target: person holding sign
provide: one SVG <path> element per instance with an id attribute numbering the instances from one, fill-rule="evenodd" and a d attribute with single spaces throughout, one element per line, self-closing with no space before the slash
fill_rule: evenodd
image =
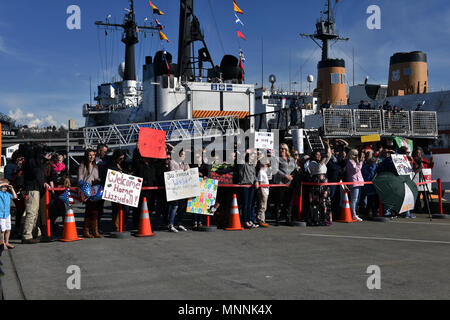
<path id="1" fill-rule="evenodd" d="M 96 158 L 95 150 L 87 149 L 81 162 L 78 172 L 78 182 L 83 181 L 90 184 L 92 186 L 95 184 L 100 182 L 99 172 L 98 167 L 95 160 Z M 85 216 L 83 232 L 83 236 L 86 238 L 102 238 L 98 231 L 98 222 L 99 202 L 94 202 L 87 200 L 85 210 Z M 92 229 L 92 235 L 90 232 Z"/>
<path id="2" fill-rule="evenodd" d="M 176 233 L 180 231 L 186 232 L 188 230 L 181 224 L 184 210 L 185 202 L 187 200 L 175 200 L 168 203 L 169 217 L 169 222 L 168 231 Z M 190 169 L 189 165 L 185 164 L 186 153 L 183 149 L 179 151 L 179 161 L 170 160 L 169 165 L 169 171 L 177 171 L 182 170 L 186 171 Z M 175 228 L 175 222 L 177 222 L 177 228 Z"/>
<path id="3" fill-rule="evenodd" d="M 118 149 L 116 149 L 112 156 L 111 162 L 108 167 L 108 169 L 122 173 L 128 174 L 129 172 L 127 166 L 125 162 L 126 151 Z M 113 232 L 120 232 L 120 218 L 119 211 L 120 205 L 117 203 L 111 202 L 112 208 L 112 222 Z M 129 206 L 122 205 L 123 215 L 123 229 L 124 231 L 127 224 L 129 210 Z"/>

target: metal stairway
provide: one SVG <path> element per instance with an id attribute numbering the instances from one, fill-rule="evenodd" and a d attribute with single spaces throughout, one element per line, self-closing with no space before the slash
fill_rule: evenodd
<path id="1" fill-rule="evenodd" d="M 226 116 L 224 117 L 217 117 L 187 120 L 176 120 L 155 122 L 126 124 L 95 127 L 88 127 L 83 129 L 84 139 L 86 148 L 92 148 L 102 143 L 107 145 L 111 148 L 119 148 L 133 146 L 138 142 L 139 132 L 141 127 L 149 128 L 166 131 L 166 142 L 175 142 L 201 138 L 205 139 L 224 136 L 231 136 L 239 134 L 239 119 L 234 116 Z"/>
<path id="2" fill-rule="evenodd" d="M 318 150 L 321 151 L 325 149 L 322 138 L 321 137 L 318 131 L 319 130 L 305 130 L 305 136 L 307 140 L 309 149 L 312 151 Z"/>

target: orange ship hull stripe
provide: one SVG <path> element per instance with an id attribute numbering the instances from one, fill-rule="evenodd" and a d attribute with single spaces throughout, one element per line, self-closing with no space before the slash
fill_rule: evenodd
<path id="1" fill-rule="evenodd" d="M 216 117 L 227 116 L 231 116 L 233 115 L 238 117 L 241 119 L 247 117 L 249 114 L 249 112 L 233 111 L 205 111 L 195 110 L 197 111 L 193 111 L 193 118 L 201 118 Z"/>

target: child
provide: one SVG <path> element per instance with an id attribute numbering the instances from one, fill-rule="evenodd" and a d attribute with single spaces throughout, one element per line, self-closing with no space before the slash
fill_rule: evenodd
<path id="1" fill-rule="evenodd" d="M 269 195 L 269 187 L 260 187 L 257 191 L 258 202 L 259 204 L 258 209 L 257 220 L 260 227 L 269 227 L 265 220 L 265 213 L 267 208 L 267 204 Z M 268 185 L 269 181 L 267 173 L 269 166 L 269 160 L 264 162 L 260 162 L 260 168 L 257 179 L 261 185 Z"/>
<path id="2" fill-rule="evenodd" d="M 5 251 L 9 249 L 14 249 L 13 245 L 9 244 L 9 240 L 11 229 L 11 225 L 10 208 L 12 199 L 17 199 L 17 195 L 13 188 L 9 183 L 9 181 L 5 179 L 0 179 L 0 221 L 1 241 L 0 245 L 3 245 Z"/>
<path id="3" fill-rule="evenodd" d="M 55 160 L 52 165 L 55 172 L 58 176 L 60 176 L 65 172 L 66 168 L 64 162 L 64 156 L 60 154 L 58 155 L 57 155 Z"/>

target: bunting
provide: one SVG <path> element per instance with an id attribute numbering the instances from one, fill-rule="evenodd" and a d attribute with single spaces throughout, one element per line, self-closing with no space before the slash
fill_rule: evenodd
<path id="1" fill-rule="evenodd" d="M 164 28 L 164 27 L 156 18 L 154 19 L 157 26 L 159 30 L 163 30 Z"/>
<path id="2" fill-rule="evenodd" d="M 165 14 L 156 7 L 156 6 L 152 4 L 151 0 L 149 0 L 149 3 L 153 10 L 153 13 L 159 15 L 163 15 Z"/>
<path id="3" fill-rule="evenodd" d="M 238 38 L 240 38 L 244 40 L 246 40 L 246 38 L 243 33 L 239 30 L 239 25 L 244 27 L 244 24 L 237 14 L 244 14 L 242 10 L 238 7 L 237 2 L 237 0 L 233 0 L 235 21 L 236 25 L 238 25 L 237 34 Z M 244 67 L 245 58 L 243 52 L 243 51 L 240 47 L 239 52 L 239 67 L 242 71 L 242 81 L 244 81 L 245 68 Z"/>
<path id="4" fill-rule="evenodd" d="M 237 36 L 245 40 L 246 40 L 245 36 L 238 30 L 237 32 Z"/>
<path id="5" fill-rule="evenodd" d="M 243 14 L 243 12 L 237 5 L 236 0 L 234 0 L 233 5 L 234 3 L 234 10 L 236 13 Z"/>
<path id="6" fill-rule="evenodd" d="M 161 30 L 160 28 L 159 32 L 160 40 L 163 40 L 167 41 L 168 44 L 170 42 L 168 38 L 166 36 Z"/>
<path id="7" fill-rule="evenodd" d="M 163 61 L 165 62 L 167 70 L 168 70 L 168 76 L 170 76 L 170 65 L 167 60 L 167 53 L 168 52 L 164 51 L 163 56 Z"/>
<path id="8" fill-rule="evenodd" d="M 239 17 L 235 14 L 236 20 L 235 19 L 236 24 L 242 24 L 240 25 L 244 26 L 244 24 Z"/>

